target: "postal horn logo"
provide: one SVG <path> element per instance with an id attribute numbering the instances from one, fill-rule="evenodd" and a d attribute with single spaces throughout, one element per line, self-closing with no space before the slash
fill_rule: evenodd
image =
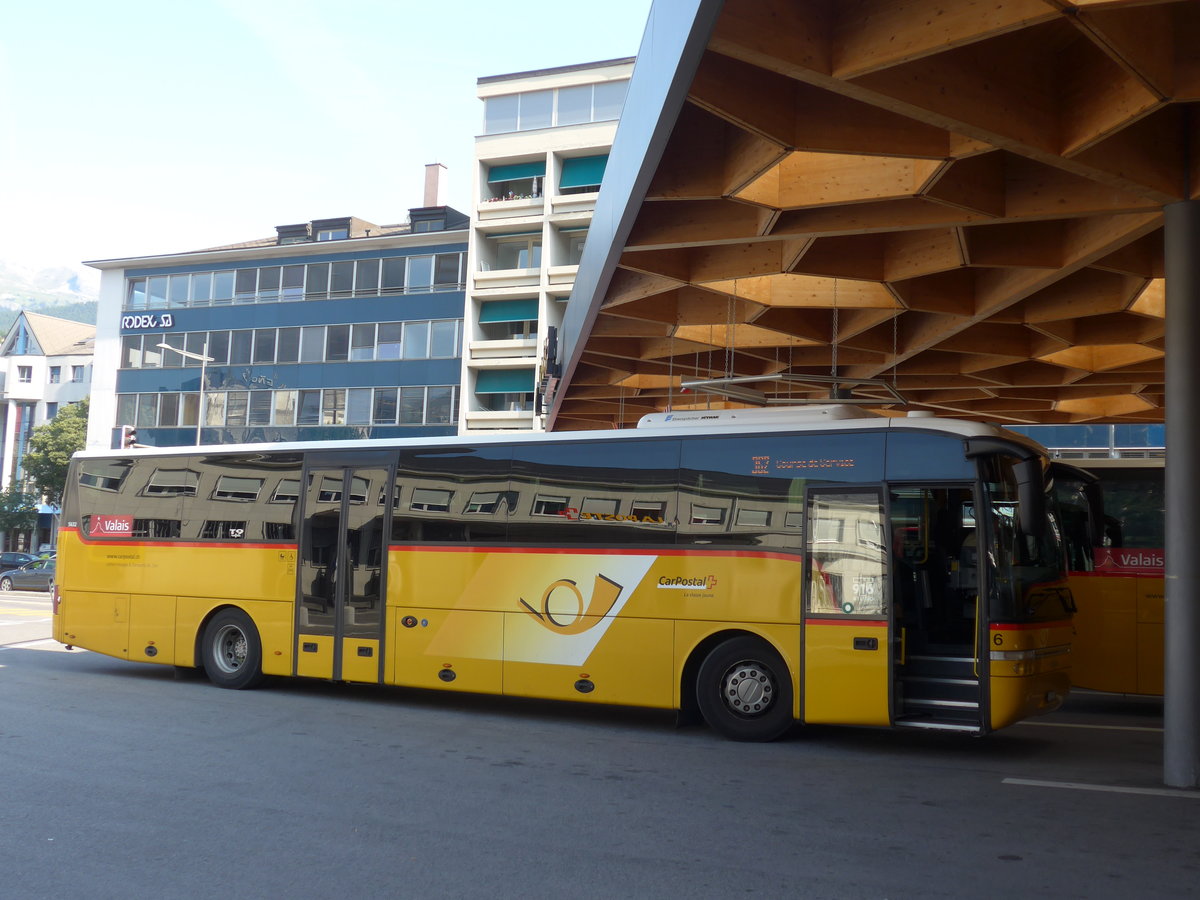
<path id="1" fill-rule="evenodd" d="M 585 602 L 583 593 L 574 580 L 560 579 L 547 586 L 537 609 L 523 598 L 518 599 L 528 614 L 553 633 L 564 635 L 580 634 L 596 626 L 610 612 L 624 587 L 603 575 L 597 574 L 590 599 Z"/>

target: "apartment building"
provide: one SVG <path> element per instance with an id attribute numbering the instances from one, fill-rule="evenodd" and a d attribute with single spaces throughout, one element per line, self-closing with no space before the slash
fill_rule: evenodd
<path id="1" fill-rule="evenodd" d="M 54 418 L 62 407 L 83 400 L 92 390 L 93 358 L 95 326 L 23 310 L 0 344 L 0 488 L 7 489 L 13 484 L 24 485 L 25 477 L 22 464 L 33 429 Z M 53 508 L 42 504 L 36 534 L 8 534 L 3 537 L 12 545 L 2 549 L 35 550 L 41 546 L 53 543 Z"/>
<path id="2" fill-rule="evenodd" d="M 442 166 L 427 169 L 425 206 L 411 209 L 405 223 L 381 226 L 350 216 L 277 226 L 274 235 L 261 240 L 172 255 L 104 260 L 87 263 L 101 271 L 96 383 L 89 426 L 88 447 L 118 447 L 125 427 L 135 428 L 138 445 L 169 446 L 455 434 L 458 420 L 468 216 L 439 203 Z"/>
<path id="3" fill-rule="evenodd" d="M 464 316 L 459 431 L 544 431 L 537 399 L 541 386 L 554 377 L 555 340 L 574 281 L 634 62 L 631 58 L 480 78 L 477 93 L 484 106 L 483 133 L 476 138 L 471 232 Z"/>

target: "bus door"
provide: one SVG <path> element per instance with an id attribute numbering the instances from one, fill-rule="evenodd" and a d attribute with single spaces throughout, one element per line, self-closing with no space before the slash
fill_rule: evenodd
<path id="1" fill-rule="evenodd" d="M 845 487 L 810 489 L 807 496 L 805 532 L 804 667 L 802 715 L 805 722 L 872 725 L 891 725 L 891 646 L 892 628 L 888 604 L 888 561 L 883 498 L 880 488 Z"/>
<path id="2" fill-rule="evenodd" d="M 982 728 L 985 678 L 989 649 L 981 639 L 984 616 L 980 604 L 980 580 L 975 497 L 972 485 L 891 485 L 889 497 L 893 582 L 892 619 L 895 636 L 895 725 L 976 732 Z"/>
<path id="3" fill-rule="evenodd" d="M 295 674 L 336 680 L 377 683 L 382 681 L 385 624 L 386 538 L 390 513 L 392 474 L 389 465 L 325 466 L 311 463 L 306 472 L 301 524 L 300 564 L 298 568 L 295 663 Z"/>

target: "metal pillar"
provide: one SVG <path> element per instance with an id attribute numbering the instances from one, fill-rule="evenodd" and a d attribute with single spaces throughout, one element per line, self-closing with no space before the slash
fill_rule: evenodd
<path id="1" fill-rule="evenodd" d="M 1200 536 L 1200 366 L 1195 362 L 1200 354 L 1200 201 L 1189 200 L 1165 206 L 1166 348 L 1165 368 L 1167 465 L 1165 473 L 1166 525 L 1164 750 L 1164 782 L 1173 787 L 1200 787 L 1200 650 L 1200 554 L 1195 545 Z"/>

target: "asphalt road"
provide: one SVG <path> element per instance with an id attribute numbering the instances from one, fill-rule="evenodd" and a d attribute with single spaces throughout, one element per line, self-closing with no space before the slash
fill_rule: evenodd
<path id="1" fill-rule="evenodd" d="M 0 592 L 0 646 L 49 636 L 51 632 L 51 596 L 49 592 L 18 591 Z"/>
<path id="2" fill-rule="evenodd" d="M 841 728 L 802 728 L 766 746 L 728 743 L 700 727 L 679 728 L 663 713 L 282 680 L 250 692 L 222 691 L 201 680 L 176 681 L 170 668 L 124 662 L 44 641 L 0 648 L 0 869 L 5 895 L 18 898 L 395 897 L 801 897 L 826 898 L 1051 897 L 1187 897 L 1200 892 L 1200 794 L 1161 788 L 1161 721 L 1157 704 L 1098 696 L 1079 698 L 1069 711 L 984 738 Z"/>

